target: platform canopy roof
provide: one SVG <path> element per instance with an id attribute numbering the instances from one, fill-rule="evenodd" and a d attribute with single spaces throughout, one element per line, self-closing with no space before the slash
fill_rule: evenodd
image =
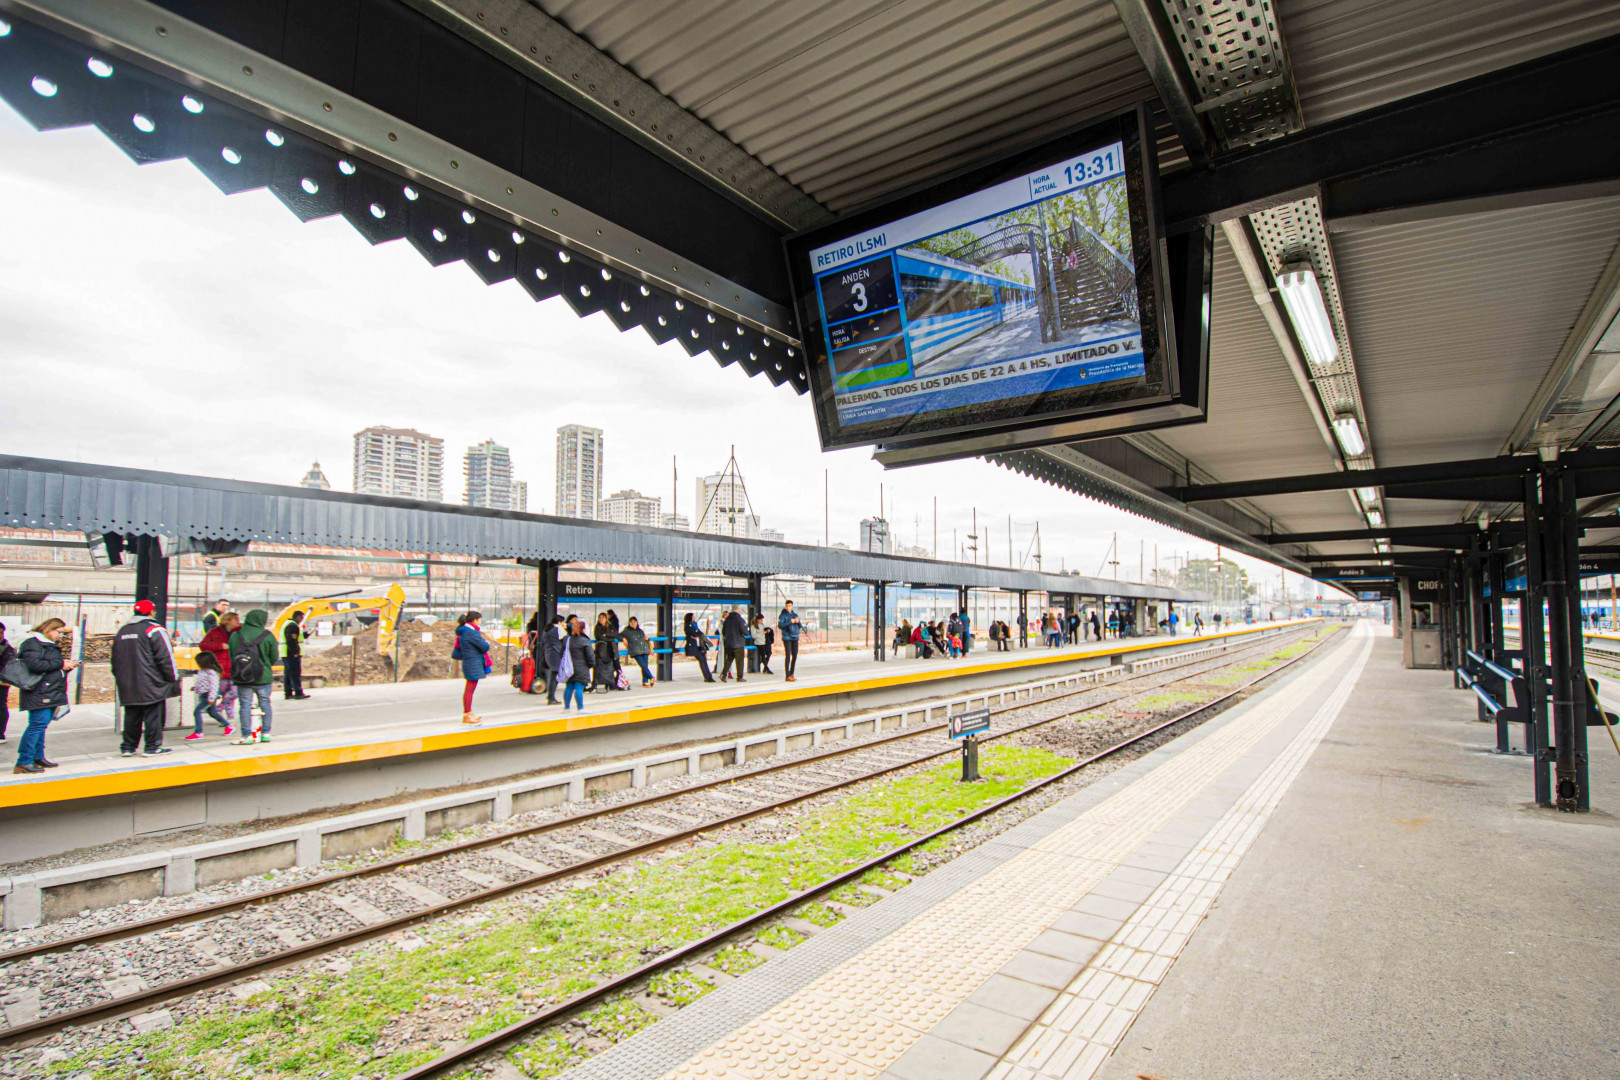
<path id="1" fill-rule="evenodd" d="M 1167 230 L 1214 235 L 1208 422 L 987 458 L 1296 570 L 1396 557 L 1468 523 L 1515 514 L 1510 490 L 1540 456 L 1620 443 L 1620 3 L 1613 0 L 783 0 L 157 0 L 2 0 L 0 94 L 39 128 L 94 123 L 138 161 L 188 157 L 226 192 L 267 186 L 301 219 L 340 213 L 372 242 L 406 239 L 434 264 L 462 259 L 489 282 L 517 278 L 536 300 L 550 295 L 803 393 L 807 386 L 779 242 L 783 236 L 1145 100 L 1156 124 Z M 1320 282 L 1339 358 L 1325 369 L 1310 365 L 1276 287 L 1281 267 L 1305 260 Z M 1589 456 L 1587 514 L 1607 514 L 1615 504 L 1599 458 Z M 1407 470 L 1439 464 L 1452 487 L 1416 489 Z M 1325 477 L 1292 491 L 1278 477 Z"/>
<path id="2" fill-rule="evenodd" d="M 0 455 L 0 525 L 14 528 L 80 531 L 89 538 L 152 536 L 167 538 L 170 552 L 245 553 L 253 541 L 475 556 L 485 559 L 673 568 L 733 575 L 779 575 L 936 588 L 990 588 L 1084 597 L 1207 602 L 1207 592 L 1006 568 L 579 519 L 124 468 Z"/>

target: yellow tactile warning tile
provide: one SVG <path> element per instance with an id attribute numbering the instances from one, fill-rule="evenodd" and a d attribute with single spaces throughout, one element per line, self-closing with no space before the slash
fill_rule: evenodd
<path id="1" fill-rule="evenodd" d="M 665 1075 L 665 1080 L 790 1080 L 849 1080 L 874 1076 L 892 1063 L 1113 870 L 1205 788 L 1308 700 L 1338 668 L 1331 661 L 1313 666 L 1241 715 L 908 923 Z M 1122 1021 L 1110 1019 L 1105 1030 L 1112 1032 Z M 1141 969 L 1155 958 L 1144 952 Z"/>
<path id="2" fill-rule="evenodd" d="M 1359 650 L 1332 695 L 1278 757 L 1274 759 L 1202 841 L 1159 886 L 988 1074 L 987 1080 L 1089 1080 L 1101 1068 L 1170 969 L 1231 875 L 1342 708 L 1370 649 L 1370 636 L 1355 644 Z"/>

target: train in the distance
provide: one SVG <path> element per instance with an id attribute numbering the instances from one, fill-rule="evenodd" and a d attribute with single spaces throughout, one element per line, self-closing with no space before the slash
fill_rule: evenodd
<path id="1" fill-rule="evenodd" d="M 914 370 L 923 363 L 1000 324 L 1033 308 L 1037 300 L 1033 286 L 912 246 L 896 255 L 900 277 L 900 292 L 905 315 L 907 341 Z"/>

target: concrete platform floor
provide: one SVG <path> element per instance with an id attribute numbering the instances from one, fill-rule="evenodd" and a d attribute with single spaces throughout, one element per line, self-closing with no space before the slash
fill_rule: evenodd
<path id="1" fill-rule="evenodd" d="M 1493 756 L 1494 728 L 1473 721 L 1473 698 L 1452 688 L 1449 672 L 1403 670 L 1398 642 L 1381 637 L 1353 696 L 1207 918 L 1100 1075 L 1108 1080 L 1279 1077 L 1591 1078 L 1620 1076 L 1620 756 L 1600 729 L 1590 731 L 1593 812 L 1571 816 L 1534 807 L 1531 769 L 1525 759 Z"/>
<path id="2" fill-rule="evenodd" d="M 1620 1077 L 1620 1040 L 1615 1017 L 1620 970 L 1620 761 L 1606 739 L 1593 743 L 1596 812 L 1578 817 L 1533 808 L 1527 762 L 1488 754 L 1495 738 L 1445 672 L 1407 671 L 1386 628 L 1363 624 L 1241 705 L 1113 773 L 564 1075 L 569 1080 L 860 1078 L 864 1080 L 1222 1080 L 1234 1077 Z"/>

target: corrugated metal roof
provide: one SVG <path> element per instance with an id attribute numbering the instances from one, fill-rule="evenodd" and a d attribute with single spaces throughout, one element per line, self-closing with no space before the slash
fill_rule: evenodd
<path id="1" fill-rule="evenodd" d="M 1315 125 L 1620 32 L 1620 3 L 1603 0 L 1422 0 L 1276 0 L 1306 124 Z"/>
<path id="2" fill-rule="evenodd" d="M 1382 465 L 1395 466 L 1497 455 L 1565 339 L 1620 236 L 1620 199 L 1613 198 L 1509 210 L 1337 234 L 1334 239 L 1341 287 L 1350 316 L 1373 447 Z"/>
<path id="3" fill-rule="evenodd" d="M 1210 402 L 1208 423 L 1165 429 L 1155 435 L 1223 482 L 1294 473 L 1331 472 L 1335 463 L 1315 425 L 1299 387 L 1249 289 L 1235 255 L 1220 232 L 1216 234 L 1211 313 Z"/>
<path id="4" fill-rule="evenodd" d="M 531 0 L 539 7 L 838 213 L 890 192 L 1060 131 L 1095 115 L 1156 95 L 1112 3 L 1105 0 L 827 0 L 797 4 L 757 3 L 750 0 L 672 0 L 656 6 L 633 0 Z"/>
<path id="5" fill-rule="evenodd" d="M 0 456 L 0 521 L 10 526 L 197 539 L 299 543 L 508 558 L 670 567 L 735 574 L 782 574 L 827 578 L 1177 600 L 1203 599 L 1203 593 L 1062 575 L 630 526 L 579 519 L 550 517 L 77 463 Z"/>

